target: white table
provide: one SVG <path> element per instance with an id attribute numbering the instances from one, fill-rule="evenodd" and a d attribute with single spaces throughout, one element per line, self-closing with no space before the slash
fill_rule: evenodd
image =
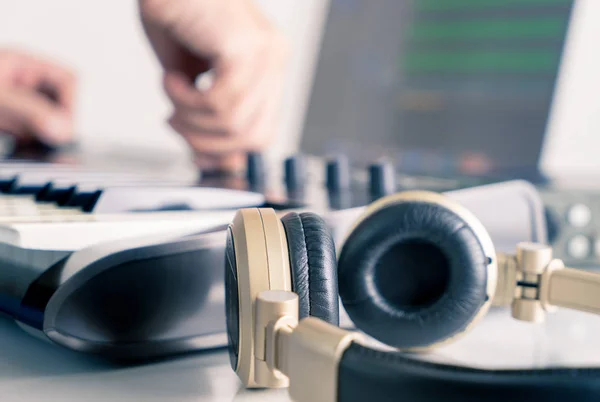
<path id="1" fill-rule="evenodd" d="M 224 349 L 135 366 L 115 366 L 88 356 L 69 351 L 34 338 L 24 332 L 11 321 L 1 318 L 0 323 L 0 400 L 5 401 L 191 401 L 247 401 L 252 402 L 289 401 L 286 390 L 264 391 L 245 391 L 230 368 L 228 354 Z M 560 312 L 550 317 L 545 325 L 537 327 L 510 319 L 506 311 L 494 311 L 469 335 L 438 353 L 435 357 L 484 367 L 539 367 L 558 364 L 600 366 L 600 318 L 580 313 Z"/>
<path id="2" fill-rule="evenodd" d="M 8 402 L 17 401 L 173 401 L 244 401 L 248 400 L 275 401 L 286 401 L 286 391 L 248 392 L 240 388 L 240 383 L 230 368 L 228 353 L 224 350 L 201 353 L 164 361 L 132 366 L 118 366 L 61 348 L 37 339 L 25 333 L 12 321 L 2 318 L 0 322 L 0 400 Z"/>

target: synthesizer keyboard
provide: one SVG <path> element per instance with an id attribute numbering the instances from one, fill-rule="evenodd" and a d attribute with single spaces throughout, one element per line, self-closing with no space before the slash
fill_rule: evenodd
<path id="1" fill-rule="evenodd" d="M 265 196 L 260 193 L 224 188 L 203 187 L 190 180 L 182 180 L 177 177 L 161 177 L 142 171 L 126 171 L 110 168 L 104 169 L 82 165 L 8 160 L 0 163 L 0 262 L 36 271 L 47 268 L 69 253 L 100 243 L 128 239 L 155 234 L 182 231 L 200 231 L 224 224 L 230 220 L 234 211 L 239 208 L 265 205 Z"/>

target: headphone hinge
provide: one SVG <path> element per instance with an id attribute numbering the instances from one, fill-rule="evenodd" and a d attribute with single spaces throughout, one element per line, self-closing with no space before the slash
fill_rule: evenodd
<path id="1" fill-rule="evenodd" d="M 515 272 L 514 283 L 514 299 L 512 302 L 512 316 L 516 319 L 531 322 L 544 322 L 547 311 L 551 311 L 552 307 L 548 303 L 548 294 L 547 290 L 549 281 L 550 267 L 555 266 L 551 247 L 543 244 L 529 243 L 519 243 L 517 246 L 517 252 L 516 256 L 510 258 L 509 266 L 514 267 Z"/>

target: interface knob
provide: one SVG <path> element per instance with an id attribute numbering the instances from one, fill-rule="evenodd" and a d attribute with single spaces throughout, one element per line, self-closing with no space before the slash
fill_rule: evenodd
<path id="1" fill-rule="evenodd" d="M 336 192 L 341 190 L 348 189 L 351 181 L 350 176 L 350 168 L 348 159 L 345 155 L 341 155 L 329 160 L 326 167 L 326 185 L 328 190 Z"/>
<path id="2" fill-rule="evenodd" d="M 297 155 L 286 159 L 285 162 L 285 183 L 288 190 L 295 190 L 303 186 L 305 181 L 307 168 L 306 167 L 306 160 L 301 156 Z"/>
<path id="3" fill-rule="evenodd" d="M 371 196 L 375 198 L 383 197 L 392 194 L 396 191 L 396 177 L 394 165 L 388 161 L 382 161 L 371 165 L 369 168 L 370 184 L 370 188 Z"/>
<path id="4" fill-rule="evenodd" d="M 264 159 L 261 153 L 255 152 L 251 152 L 247 154 L 246 178 L 251 188 L 255 188 L 263 185 L 265 172 L 264 165 Z"/>

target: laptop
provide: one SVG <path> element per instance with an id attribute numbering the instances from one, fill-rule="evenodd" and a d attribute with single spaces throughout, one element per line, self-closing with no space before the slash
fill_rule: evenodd
<path id="1" fill-rule="evenodd" d="M 302 133 L 301 149 L 308 154 L 320 156 L 343 153 L 359 168 L 381 158 L 392 160 L 400 173 L 441 176 L 486 177 L 498 180 L 520 178 L 536 181 L 544 180 L 540 166 L 569 33 L 574 28 L 573 13 L 576 4 L 570 0 L 331 0 Z"/>

